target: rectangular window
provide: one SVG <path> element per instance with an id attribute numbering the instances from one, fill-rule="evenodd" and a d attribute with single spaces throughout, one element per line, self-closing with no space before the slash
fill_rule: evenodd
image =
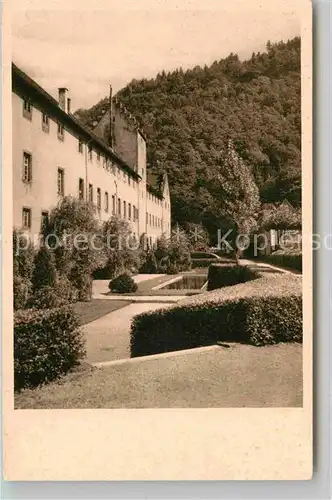
<path id="1" fill-rule="evenodd" d="M 64 196 L 64 171 L 62 168 L 58 168 L 57 179 L 57 187 L 58 195 L 63 196 Z"/>
<path id="2" fill-rule="evenodd" d="M 83 154 L 83 142 L 80 138 L 78 141 L 78 149 L 79 153 Z"/>
<path id="3" fill-rule="evenodd" d="M 115 215 L 116 211 L 115 195 L 112 195 L 112 214 Z"/>
<path id="4" fill-rule="evenodd" d="M 47 114 L 43 113 L 42 114 L 42 130 L 47 133 L 49 132 L 49 116 Z"/>
<path id="5" fill-rule="evenodd" d="M 32 120 L 32 108 L 31 101 L 28 99 L 24 99 L 23 102 L 23 116 L 28 119 L 31 120 Z"/>
<path id="6" fill-rule="evenodd" d="M 131 203 L 128 203 L 128 219 L 131 220 Z"/>
<path id="7" fill-rule="evenodd" d="M 126 201 L 123 201 L 123 216 L 125 219 L 127 215 L 126 211 L 127 213 L 126 208 Z"/>
<path id="8" fill-rule="evenodd" d="M 91 202 L 92 204 L 93 200 L 93 185 L 91 184 L 89 184 L 89 202 Z"/>
<path id="9" fill-rule="evenodd" d="M 64 128 L 62 124 L 58 123 L 57 127 L 57 131 L 58 139 L 63 141 L 64 139 Z"/>
<path id="10" fill-rule="evenodd" d="M 43 211 L 41 215 L 41 230 L 42 232 L 47 228 L 49 220 L 49 213 L 47 211 Z"/>
<path id="11" fill-rule="evenodd" d="M 100 210 L 101 210 L 101 189 L 99 188 L 97 188 L 97 209 Z"/>
<path id="12" fill-rule="evenodd" d="M 22 225 L 24 229 L 30 229 L 31 227 L 31 209 L 29 208 L 25 208 L 25 206 L 22 210 Z"/>
<path id="13" fill-rule="evenodd" d="M 151 227 L 151 214 L 149 214 L 149 224 Z"/>
<path id="14" fill-rule="evenodd" d="M 149 216 L 148 212 L 146 212 L 146 224 L 148 224 L 148 216 Z"/>
<path id="15" fill-rule="evenodd" d="M 108 212 L 109 210 L 109 199 L 108 192 L 105 192 L 105 197 L 104 201 L 105 205 L 104 204 L 105 210 L 105 212 Z"/>
<path id="16" fill-rule="evenodd" d="M 79 199 L 82 200 L 84 199 L 84 181 L 81 177 L 79 180 Z"/>
<path id="17" fill-rule="evenodd" d="M 28 183 L 32 182 L 32 155 L 24 151 L 23 156 L 23 177 L 22 175 L 23 182 Z"/>
<path id="18" fill-rule="evenodd" d="M 89 156 L 89 160 L 92 161 L 93 159 L 93 150 L 91 146 L 89 146 L 89 154 L 88 152 Z"/>
<path id="19" fill-rule="evenodd" d="M 101 156 L 99 150 L 97 153 L 97 161 L 100 162 Z"/>
<path id="20" fill-rule="evenodd" d="M 131 184 L 131 179 L 129 175 L 128 176 L 128 181 L 129 187 Z"/>
<path id="21" fill-rule="evenodd" d="M 118 215 L 120 218 L 121 214 L 121 200 L 122 199 L 118 198 Z"/>

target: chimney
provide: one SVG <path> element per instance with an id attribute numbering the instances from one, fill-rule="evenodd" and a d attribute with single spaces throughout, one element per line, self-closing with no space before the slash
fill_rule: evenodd
<path id="1" fill-rule="evenodd" d="M 71 99 L 69 98 L 67 98 L 67 113 L 70 114 L 71 112 Z"/>
<path id="2" fill-rule="evenodd" d="M 58 94 L 59 98 L 58 99 L 60 108 L 64 110 L 65 111 L 67 111 L 67 105 L 66 107 L 67 101 L 67 97 L 68 89 L 63 87 L 58 89 Z"/>

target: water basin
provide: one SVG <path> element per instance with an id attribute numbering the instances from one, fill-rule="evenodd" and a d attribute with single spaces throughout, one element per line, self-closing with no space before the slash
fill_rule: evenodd
<path id="1" fill-rule="evenodd" d="M 180 290 L 194 290 L 198 291 L 204 289 L 207 282 L 207 275 L 188 275 L 186 276 L 182 276 L 171 282 L 166 283 L 161 289 Z"/>

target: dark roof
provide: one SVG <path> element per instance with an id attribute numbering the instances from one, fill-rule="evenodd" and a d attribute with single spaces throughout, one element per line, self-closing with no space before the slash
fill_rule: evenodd
<path id="1" fill-rule="evenodd" d="M 24 72 L 13 63 L 12 64 L 12 85 L 13 91 L 19 95 L 28 95 L 30 98 L 35 100 L 52 112 L 54 117 L 63 124 L 77 133 L 81 137 L 88 141 L 90 141 L 97 146 L 100 150 L 106 154 L 123 169 L 134 178 L 141 179 L 141 176 L 134 170 L 108 146 L 106 142 L 88 128 L 83 125 L 73 114 L 66 113 L 59 105 L 56 99 L 55 99 Z"/>
<path id="2" fill-rule="evenodd" d="M 136 119 L 126 108 L 118 99 L 116 95 L 112 99 L 113 104 L 123 116 L 127 124 L 131 126 L 133 131 L 138 132 L 147 143 L 147 138 L 144 133 L 139 127 L 138 123 Z M 99 126 L 101 121 L 107 113 L 109 117 L 109 101 L 107 102 L 107 98 L 103 98 L 103 103 L 105 100 L 105 106 L 94 119 L 89 122 L 89 128 L 95 130 Z M 106 105 L 108 107 L 105 109 Z M 93 123 L 96 122 L 96 124 Z"/>

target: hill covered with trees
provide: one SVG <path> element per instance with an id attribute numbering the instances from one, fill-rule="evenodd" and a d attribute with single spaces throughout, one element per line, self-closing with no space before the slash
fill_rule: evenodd
<path id="1" fill-rule="evenodd" d="M 117 94 L 117 98 L 136 118 L 148 138 L 148 165 L 155 171 L 165 169 L 168 174 L 171 188 L 173 221 L 181 223 L 214 221 L 213 226 L 218 225 L 222 212 L 222 187 L 215 179 L 221 172 L 228 144 L 230 139 L 237 153 L 252 171 L 262 202 L 277 202 L 286 198 L 297 206 L 301 206 L 301 94 L 300 37 L 284 42 L 268 43 L 264 53 L 253 53 L 249 60 L 243 61 L 234 53 L 205 67 L 198 66 L 186 71 L 182 69 L 158 74 L 154 79 L 133 80 Z M 99 114 L 107 102 L 106 98 L 88 110 L 78 110 L 75 114 L 86 124 L 91 123 Z"/>

